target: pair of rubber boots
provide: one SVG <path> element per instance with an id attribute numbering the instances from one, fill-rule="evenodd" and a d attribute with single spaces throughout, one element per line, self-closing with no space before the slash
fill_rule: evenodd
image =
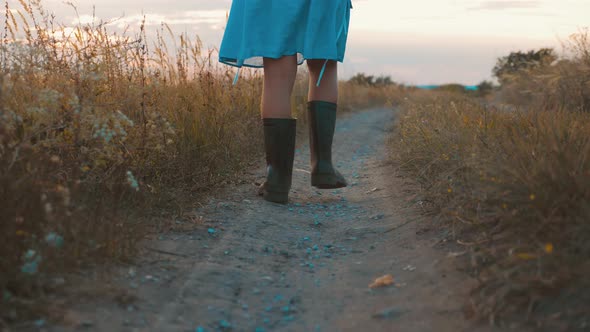
<path id="1" fill-rule="evenodd" d="M 267 180 L 260 186 L 260 193 L 267 201 L 284 204 L 288 202 L 289 192 L 291 188 L 296 136 L 296 119 L 283 119 L 263 118 L 265 148 L 267 164 Z M 346 187 L 347 183 L 344 178 L 334 167 L 332 163 L 332 145 L 336 121 L 337 105 L 333 103 L 320 101 L 313 101 L 308 103 L 308 113 L 311 161 L 311 185 L 320 189 L 332 189 Z"/>

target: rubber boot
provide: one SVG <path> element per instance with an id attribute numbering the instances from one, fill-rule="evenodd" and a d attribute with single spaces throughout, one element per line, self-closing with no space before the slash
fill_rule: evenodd
<path id="1" fill-rule="evenodd" d="M 322 189 L 332 189 L 346 187 L 347 183 L 343 176 L 335 169 L 332 163 L 332 143 L 335 130 L 337 107 L 335 103 L 320 101 L 310 101 L 308 107 L 311 165 L 312 166 L 311 175 L 311 180 L 312 186 Z"/>
<path id="2" fill-rule="evenodd" d="M 259 194 L 263 196 L 265 200 L 276 203 L 285 204 L 288 202 L 288 197 L 292 182 L 292 178 L 295 148 L 296 130 L 296 120 L 293 119 L 263 118 L 264 134 L 264 138 L 267 166 L 267 179 L 260 187 Z"/>

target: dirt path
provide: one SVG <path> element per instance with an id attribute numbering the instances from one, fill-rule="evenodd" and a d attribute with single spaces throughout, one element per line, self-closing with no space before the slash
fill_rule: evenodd
<path id="1" fill-rule="evenodd" d="M 381 109 L 350 115 L 339 121 L 335 142 L 335 155 L 341 171 L 350 180 L 350 187 L 334 191 L 316 191 L 309 186 L 309 156 L 307 146 L 297 151 L 291 204 L 285 206 L 268 203 L 256 196 L 252 184 L 231 189 L 194 213 L 195 218 L 206 220 L 204 225 L 185 227 L 186 231 L 165 234 L 147 245 L 152 248 L 138 260 L 136 267 L 124 271 L 116 282 L 137 295 L 138 300 L 126 306 L 109 303 L 82 303 L 76 306 L 77 327 L 58 327 L 51 330 L 122 331 L 346 331 L 489 331 L 489 328 L 476 328 L 464 319 L 462 307 L 467 289 L 465 275 L 457 272 L 446 252 L 433 248 L 437 236 L 418 232 L 418 217 L 412 210 L 393 167 L 386 162 L 385 141 L 393 122 L 394 111 Z M 371 290 L 368 285 L 376 278 L 391 273 L 398 285 Z M 255 175 L 262 177 L 264 170 L 260 169 Z"/>

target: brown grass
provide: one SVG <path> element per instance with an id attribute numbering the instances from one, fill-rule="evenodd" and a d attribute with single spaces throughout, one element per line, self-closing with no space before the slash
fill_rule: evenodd
<path id="1" fill-rule="evenodd" d="M 216 64 L 213 52 L 202 50 L 198 40 L 192 44 L 186 36 L 180 36 L 177 49 L 169 50 L 162 37 L 149 48 L 144 29 L 136 36 L 117 35 L 108 31 L 105 24 L 80 25 L 71 30 L 58 26 L 37 1 L 21 2 L 20 15 L 8 14 L 1 52 L 0 84 L 0 194 L 2 257 L 0 261 L 0 288 L 4 294 L 3 308 L 16 308 L 16 315 L 4 309 L 1 319 L 21 319 L 30 298 L 36 298 L 45 288 L 50 275 L 93 262 L 124 259 L 134 252 L 136 240 L 144 235 L 145 223 L 135 216 L 142 210 L 151 211 L 176 201 L 188 201 L 211 186 L 235 180 L 242 165 L 258 155 L 258 100 L 260 77 L 248 72 L 238 86 L 231 87 L 232 71 Z"/>
<path id="2" fill-rule="evenodd" d="M 562 43 L 564 52 L 563 56 L 550 66 L 541 66 L 526 70 L 522 70 L 515 74 L 502 77 L 505 82 L 499 94 L 501 102 L 537 110 L 541 109 L 550 111 L 559 110 L 590 112 L 590 28 L 585 28 L 574 34 L 568 39 Z"/>
<path id="3" fill-rule="evenodd" d="M 451 231 L 452 236 L 471 256 L 467 269 L 482 282 L 473 293 L 473 308 L 476 314 L 495 323 L 522 321 L 549 329 L 566 323 L 571 329 L 582 325 L 588 311 L 590 262 L 590 204 L 590 113 L 582 112 L 584 98 L 537 108 L 531 106 L 507 111 L 484 105 L 481 101 L 456 94 L 423 92 L 409 97 L 403 105 L 396 133 L 392 140 L 392 153 L 404 173 L 417 179 L 422 184 L 424 201 L 430 203 L 432 213 L 440 218 Z M 579 77 L 562 76 L 559 81 L 577 84 Z M 571 60 L 570 66 L 576 65 L 585 70 L 585 63 L 579 60 Z M 590 95 L 586 88 L 581 95 Z M 544 88 L 551 92 L 552 85 Z"/>

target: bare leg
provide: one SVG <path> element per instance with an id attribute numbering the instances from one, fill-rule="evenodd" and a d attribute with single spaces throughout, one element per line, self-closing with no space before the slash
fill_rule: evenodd
<path id="1" fill-rule="evenodd" d="M 347 183 L 344 177 L 335 168 L 332 161 L 332 146 L 335 130 L 337 111 L 338 88 L 337 73 L 337 61 L 314 60 L 308 60 L 308 64 L 310 75 L 308 102 L 308 110 L 310 145 L 311 169 L 311 185 L 320 189 L 332 189 L 346 187 Z M 324 64 L 327 64 L 319 87 L 317 82 Z"/>
<path id="2" fill-rule="evenodd" d="M 291 118 L 291 95 L 296 77 L 297 69 L 297 60 L 296 56 L 285 56 L 279 59 L 264 58 L 264 86 L 262 100 L 262 118 Z"/>
<path id="3" fill-rule="evenodd" d="M 338 86 L 337 65 L 337 61 L 328 61 L 320 86 L 317 86 L 317 82 L 325 62 L 325 60 L 311 59 L 306 61 L 309 69 L 309 88 L 308 101 L 324 101 L 333 103 L 337 103 L 338 95 Z"/>
<path id="4" fill-rule="evenodd" d="M 291 95 L 297 72 L 297 60 L 295 56 L 288 56 L 278 59 L 264 58 L 264 87 L 262 99 L 262 118 L 267 166 L 267 179 L 259 189 L 259 193 L 267 201 L 284 204 L 288 202 L 288 197 L 292 182 L 292 174 L 294 158 L 296 134 L 296 124 L 297 120 L 292 118 L 291 111 Z"/>

